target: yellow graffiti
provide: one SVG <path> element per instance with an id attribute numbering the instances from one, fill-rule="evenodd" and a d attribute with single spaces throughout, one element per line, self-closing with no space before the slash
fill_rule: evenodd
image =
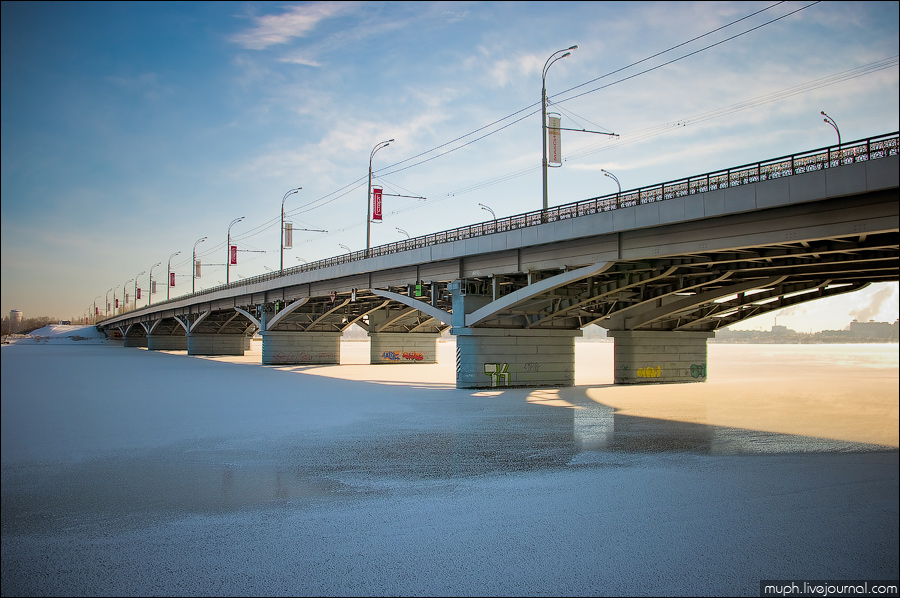
<path id="1" fill-rule="evenodd" d="M 492 387 L 505 386 L 509 385 L 510 374 L 508 373 L 509 363 L 484 363 L 484 373 L 491 377 Z"/>
<path id="2" fill-rule="evenodd" d="M 662 371 L 661 366 L 657 365 L 655 368 L 652 366 L 636 369 L 637 377 L 648 378 L 656 378 L 661 377 Z"/>

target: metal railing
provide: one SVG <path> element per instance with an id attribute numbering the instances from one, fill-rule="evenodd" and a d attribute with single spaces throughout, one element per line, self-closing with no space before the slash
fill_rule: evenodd
<path id="1" fill-rule="evenodd" d="M 179 301 L 228 289 L 273 280 L 284 276 L 336 266 L 373 257 L 379 257 L 416 249 L 535 226 L 603 212 L 775 179 L 897 155 L 900 133 L 894 133 L 809 151 L 727 169 L 579 201 L 555 207 L 488 221 L 395 242 L 295 266 L 279 271 L 242 279 L 238 282 L 213 287 L 154 304 L 159 306 L 172 301 Z"/>

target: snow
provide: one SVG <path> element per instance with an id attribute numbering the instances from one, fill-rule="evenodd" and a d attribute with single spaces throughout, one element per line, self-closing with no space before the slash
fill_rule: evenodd
<path id="1" fill-rule="evenodd" d="M 92 334 L 90 327 L 50 326 L 2 348 L 2 595 L 414 596 L 758 595 L 760 580 L 898 578 L 898 370 L 896 345 L 798 349 L 710 345 L 710 382 L 701 385 L 613 386 L 610 379 L 611 343 L 579 343 L 576 388 L 461 391 L 454 387 L 454 343 L 439 343 L 439 364 L 367 365 L 368 343 L 343 343 L 341 366 L 260 366 L 257 346 L 244 357 L 210 358 L 127 347 Z"/>
<path id="2" fill-rule="evenodd" d="M 26 334 L 18 335 L 9 338 L 10 342 L 26 344 L 49 343 L 56 344 L 78 342 L 76 343 L 96 344 L 108 342 L 106 335 L 93 326 L 75 325 L 49 325 Z"/>

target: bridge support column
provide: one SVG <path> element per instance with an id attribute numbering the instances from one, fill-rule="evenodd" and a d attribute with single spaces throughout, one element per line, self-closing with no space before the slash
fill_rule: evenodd
<path id="1" fill-rule="evenodd" d="M 145 337 L 133 337 L 125 336 L 123 339 L 123 347 L 148 347 L 148 338 L 144 336 Z"/>
<path id="2" fill-rule="evenodd" d="M 182 335 L 151 335 L 147 336 L 147 346 L 148 350 L 168 351 L 183 351 L 187 350 L 187 337 Z"/>
<path id="3" fill-rule="evenodd" d="M 189 333 L 186 335 L 187 343 L 187 351 L 188 355 L 235 355 L 242 356 L 244 353 L 244 341 L 245 335 L 241 334 L 207 334 Z"/>
<path id="4" fill-rule="evenodd" d="M 264 331 L 260 332 L 262 339 L 262 365 L 315 364 L 340 364 L 340 340 L 343 334 L 339 332 L 305 332 L 283 331 Z"/>
<path id="5" fill-rule="evenodd" d="M 520 387 L 563 387 L 574 386 L 575 339 L 583 333 L 579 330 L 541 330 L 486 328 L 453 329 L 457 345 L 457 388 Z"/>
<path id="6" fill-rule="evenodd" d="M 370 364 L 377 364 L 416 363 L 429 364 L 437 363 L 437 340 L 441 334 L 435 333 L 394 333 L 386 332 L 376 333 L 370 332 Z"/>
<path id="7" fill-rule="evenodd" d="M 614 338 L 614 384 L 644 384 L 705 382 L 707 378 L 707 340 L 714 337 L 714 332 L 633 331 L 609 330 L 606 335 Z"/>

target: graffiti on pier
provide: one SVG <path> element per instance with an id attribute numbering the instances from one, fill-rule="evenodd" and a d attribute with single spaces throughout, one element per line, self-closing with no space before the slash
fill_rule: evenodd
<path id="1" fill-rule="evenodd" d="M 325 363 L 334 363 L 338 361 L 338 353 L 331 351 L 322 351 L 318 352 L 314 355 L 305 351 L 283 351 L 274 354 L 272 363 L 277 364 L 302 364 Z"/>
<path id="2" fill-rule="evenodd" d="M 530 362 L 524 364 L 524 372 L 539 372 L 541 364 L 536 362 Z"/>
<path id="3" fill-rule="evenodd" d="M 657 378 L 661 376 L 662 372 L 661 366 L 657 365 L 656 367 L 650 366 L 639 368 L 636 371 L 637 377 L 648 378 Z"/>
<path id="4" fill-rule="evenodd" d="M 505 386 L 509 386 L 510 374 L 508 373 L 509 363 L 484 363 L 484 373 L 491 377 L 491 387 Z"/>
<path id="5" fill-rule="evenodd" d="M 392 361 L 423 361 L 425 358 L 424 354 L 418 352 L 384 351 L 382 354 L 382 359 Z"/>
<path id="6" fill-rule="evenodd" d="M 707 368 L 706 364 L 693 364 L 690 366 L 691 376 L 694 378 L 698 378 L 702 377 L 705 378 L 707 374 L 706 370 Z"/>

